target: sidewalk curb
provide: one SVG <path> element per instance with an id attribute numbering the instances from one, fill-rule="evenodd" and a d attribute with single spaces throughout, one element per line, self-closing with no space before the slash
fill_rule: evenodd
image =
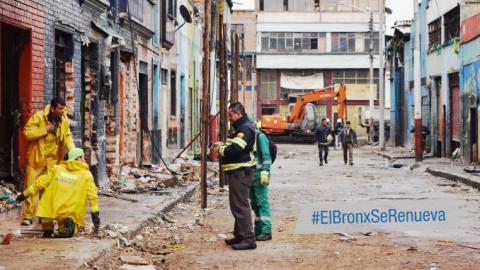
<path id="1" fill-rule="evenodd" d="M 160 215 L 166 213 L 170 211 L 179 203 L 187 201 L 197 190 L 199 187 L 199 183 L 195 183 L 187 187 L 185 191 L 181 192 L 178 197 L 172 199 L 166 202 L 164 207 L 155 213 L 149 214 L 151 215 L 144 219 L 139 221 L 138 225 L 133 228 L 130 228 L 128 234 L 128 240 L 133 239 L 143 228 Z M 90 265 L 102 257 L 109 252 L 118 246 L 115 240 L 111 245 L 101 251 L 98 255 L 93 257 L 77 267 L 75 269 L 81 269 L 86 263 Z"/>
<path id="2" fill-rule="evenodd" d="M 477 189 L 480 189 L 480 182 L 478 182 L 467 177 L 460 175 L 447 172 L 436 169 L 433 169 L 429 167 L 426 169 L 426 173 L 427 172 L 434 176 L 440 177 L 453 181 L 457 182 L 461 182 Z"/>
<path id="3" fill-rule="evenodd" d="M 415 159 L 415 157 L 413 156 L 395 156 L 380 152 L 381 151 L 374 151 L 372 152 L 383 157 L 390 160 L 395 159 Z"/>

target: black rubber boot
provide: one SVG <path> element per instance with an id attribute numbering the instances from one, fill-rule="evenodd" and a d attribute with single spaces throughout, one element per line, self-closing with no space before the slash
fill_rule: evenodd
<path id="1" fill-rule="evenodd" d="M 55 233 L 51 230 L 45 230 L 43 233 L 43 238 L 49 238 L 53 237 L 53 233 Z"/>
<path id="2" fill-rule="evenodd" d="M 262 234 L 264 233 L 257 235 L 256 237 L 256 241 L 267 241 L 272 239 L 272 235 L 270 234 Z"/>
<path id="3" fill-rule="evenodd" d="M 242 240 L 241 238 L 233 237 L 235 238 L 225 239 L 225 243 L 228 245 L 231 245 L 240 243 Z"/>
<path id="4" fill-rule="evenodd" d="M 242 240 L 242 241 L 236 244 L 231 245 L 232 249 L 235 250 L 243 250 L 256 249 L 257 246 L 255 240 Z"/>
<path id="5" fill-rule="evenodd" d="M 72 219 L 70 218 L 66 218 L 64 222 L 64 230 L 63 237 L 65 238 L 69 238 L 73 237 L 75 230 L 75 225 Z"/>

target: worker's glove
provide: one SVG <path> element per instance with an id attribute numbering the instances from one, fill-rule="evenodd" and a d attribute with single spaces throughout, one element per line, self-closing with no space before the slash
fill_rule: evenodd
<path id="1" fill-rule="evenodd" d="M 91 213 L 92 222 L 93 222 L 95 229 L 95 230 L 97 233 L 100 226 L 100 221 L 99 212 L 95 212 L 97 213 Z"/>
<path id="2" fill-rule="evenodd" d="M 27 198 L 22 194 L 24 193 L 21 193 L 17 196 L 16 201 L 18 203 L 19 203 L 25 200 Z"/>
<path id="3" fill-rule="evenodd" d="M 260 177 L 260 181 L 261 185 L 265 185 L 264 186 L 269 184 L 269 172 L 265 171 L 262 171 Z"/>

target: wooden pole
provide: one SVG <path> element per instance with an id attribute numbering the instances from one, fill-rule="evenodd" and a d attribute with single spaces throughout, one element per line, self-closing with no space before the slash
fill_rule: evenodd
<path id="1" fill-rule="evenodd" d="M 226 140 L 226 104 L 227 93 L 226 84 L 226 79 L 224 71 L 225 67 L 225 46 L 226 48 L 225 39 L 225 30 L 223 22 L 223 10 L 221 9 L 224 5 L 220 5 L 218 24 L 219 34 L 219 56 L 220 64 L 219 68 L 220 84 L 220 100 L 219 104 L 220 120 L 220 124 L 219 137 L 220 141 L 225 142 Z M 221 168 L 221 159 L 219 159 L 219 168 L 220 166 L 219 181 L 220 187 L 223 187 L 225 182 L 225 176 L 223 171 Z"/>
<path id="2" fill-rule="evenodd" d="M 237 102 L 238 100 L 238 77 L 239 63 L 238 65 L 239 57 L 238 53 L 239 49 L 239 42 L 238 35 L 234 32 L 232 32 L 231 42 L 232 46 L 232 64 L 231 71 L 232 69 L 231 82 L 231 96 L 230 98 L 231 102 Z"/>
<path id="3" fill-rule="evenodd" d="M 201 120 L 202 124 L 201 137 L 201 196 L 201 208 L 205 209 L 207 206 L 207 147 L 209 119 L 209 51 L 209 40 L 210 24 L 211 0 L 205 0 L 204 13 L 204 22 L 203 45 L 203 50 L 204 54 L 203 61 L 203 80 L 202 103 L 202 116 Z"/>

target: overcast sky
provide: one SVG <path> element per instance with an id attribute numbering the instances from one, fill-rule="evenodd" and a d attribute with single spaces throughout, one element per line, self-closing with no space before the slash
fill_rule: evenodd
<path id="1" fill-rule="evenodd" d="M 408 20 L 413 19 L 413 1 L 409 0 L 386 0 L 386 4 L 393 12 L 392 14 L 387 16 L 386 21 L 387 33 L 394 33 L 391 29 L 395 21 L 400 20 Z M 234 5 L 234 9 L 255 9 L 255 0 L 233 0 Z"/>
<path id="2" fill-rule="evenodd" d="M 386 6 L 390 8 L 394 12 L 390 15 L 387 15 L 386 21 L 387 33 L 392 33 L 391 26 L 393 26 L 396 20 L 409 20 L 413 19 L 413 1 L 409 0 L 386 0 Z"/>

